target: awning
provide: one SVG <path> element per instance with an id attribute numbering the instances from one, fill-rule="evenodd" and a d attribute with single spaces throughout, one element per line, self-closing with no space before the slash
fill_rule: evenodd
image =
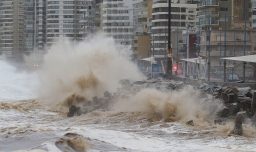
<path id="1" fill-rule="evenodd" d="M 248 56 L 243 56 L 233 57 L 221 58 L 224 60 L 230 60 L 234 61 L 247 62 L 256 63 L 256 55 L 246 55 Z"/>
<path id="2" fill-rule="evenodd" d="M 156 61 L 154 57 L 150 57 L 148 58 L 144 58 L 140 60 L 150 62 L 154 64 L 156 63 Z"/>
<path id="3" fill-rule="evenodd" d="M 206 64 L 206 60 L 200 57 L 198 58 L 193 58 L 182 59 L 180 60 L 193 63 L 202 64 Z"/>

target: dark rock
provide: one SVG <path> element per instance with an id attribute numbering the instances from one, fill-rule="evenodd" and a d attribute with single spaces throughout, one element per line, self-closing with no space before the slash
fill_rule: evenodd
<path id="1" fill-rule="evenodd" d="M 193 126 L 194 126 L 194 122 L 195 121 L 191 120 L 185 123 L 188 125 Z"/>
<path id="2" fill-rule="evenodd" d="M 111 93 L 107 91 L 104 92 L 104 97 L 107 98 L 111 98 Z"/>
<path id="3" fill-rule="evenodd" d="M 55 143 L 56 147 L 62 151 L 65 152 L 86 152 L 88 148 L 89 147 L 87 142 L 85 138 L 83 136 L 73 133 L 68 133 L 66 134 L 61 138 L 57 141 Z"/>
<path id="4" fill-rule="evenodd" d="M 255 115 L 256 109 L 256 92 L 255 90 L 252 94 L 251 108 L 252 115 Z"/>
<path id="5" fill-rule="evenodd" d="M 238 95 L 238 90 L 235 88 L 228 87 L 222 90 L 224 91 L 221 92 L 221 96 L 225 104 L 229 103 L 233 103 L 237 101 Z"/>
<path id="6" fill-rule="evenodd" d="M 175 90 L 177 87 L 175 84 L 169 83 L 166 88 L 171 90 Z"/>
<path id="7" fill-rule="evenodd" d="M 251 99 L 251 91 L 250 93 L 251 89 L 250 87 L 245 87 L 243 88 L 238 88 L 238 92 L 239 90 L 238 95 L 238 96 L 245 97 L 250 97 Z"/>
<path id="8" fill-rule="evenodd" d="M 67 117 L 71 117 L 81 115 L 81 111 L 80 107 L 76 107 L 75 105 L 71 105 L 69 109 L 69 111 L 67 115 Z"/>
<path id="9" fill-rule="evenodd" d="M 224 103 L 227 104 L 228 102 L 228 95 L 224 93 L 221 93 L 221 98 L 222 98 Z"/>
<path id="10" fill-rule="evenodd" d="M 94 96 L 92 100 L 94 104 L 98 104 L 100 101 L 98 97 L 96 95 L 95 98 Z"/>
<path id="11" fill-rule="evenodd" d="M 231 103 L 237 102 L 237 98 L 238 98 L 237 94 L 231 93 L 229 93 L 228 96 L 228 102 Z"/>
<path id="12" fill-rule="evenodd" d="M 237 103 L 230 103 L 232 104 L 227 104 L 225 108 L 218 112 L 217 115 L 218 116 L 222 118 L 228 117 L 234 115 L 236 115 L 240 110 L 239 104 Z"/>
<path id="13" fill-rule="evenodd" d="M 251 119 L 252 123 L 252 125 L 256 127 L 256 112 Z"/>
<path id="14" fill-rule="evenodd" d="M 239 104 L 237 103 L 232 103 L 228 105 L 229 111 L 230 113 L 228 114 L 232 115 L 236 115 L 240 110 L 241 109 Z"/>
<path id="15" fill-rule="evenodd" d="M 233 128 L 232 134 L 239 135 L 243 135 L 243 129 L 242 124 L 245 118 L 246 112 L 241 112 L 237 113 L 234 124 L 234 130 Z"/>
<path id="16" fill-rule="evenodd" d="M 248 97 L 239 97 L 238 100 L 239 105 L 240 109 L 240 110 L 250 112 L 251 111 L 251 107 L 252 99 Z"/>
<path id="17" fill-rule="evenodd" d="M 214 124 L 224 125 L 223 124 L 223 120 L 221 119 L 216 119 L 215 121 L 214 119 Z"/>
<path id="18" fill-rule="evenodd" d="M 82 96 L 77 94 L 73 94 L 69 96 L 64 100 L 64 103 L 69 107 L 73 105 L 76 105 L 82 103 L 86 101 L 85 97 Z"/>
<path id="19" fill-rule="evenodd" d="M 235 87 L 225 87 L 227 88 L 223 89 L 223 93 L 228 94 L 232 93 L 237 94 L 238 94 L 239 90 Z"/>
<path id="20" fill-rule="evenodd" d="M 247 97 L 248 97 L 252 98 L 253 96 L 254 95 L 250 92 L 249 92 L 244 95 Z"/>
<path id="21" fill-rule="evenodd" d="M 84 106 L 89 106 L 93 105 L 93 102 L 89 100 L 89 101 L 86 102 Z"/>
<path id="22" fill-rule="evenodd" d="M 226 106 L 225 108 L 218 112 L 217 116 L 220 117 L 228 117 L 230 114 L 230 112 L 228 108 Z"/>
<path id="23" fill-rule="evenodd" d="M 238 97 L 237 98 L 237 94 L 231 93 L 228 94 L 222 93 L 222 99 L 223 99 L 225 104 L 232 103 L 236 102 Z"/>

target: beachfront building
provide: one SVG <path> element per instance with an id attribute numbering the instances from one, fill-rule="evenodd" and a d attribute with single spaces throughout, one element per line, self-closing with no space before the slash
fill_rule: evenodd
<path id="1" fill-rule="evenodd" d="M 108 36 L 113 37 L 116 42 L 122 45 L 126 46 L 131 47 L 133 35 L 133 9 L 132 7 L 133 1 L 121 0 L 102 0 L 100 4 L 100 8 L 101 16 L 100 25 L 103 32 Z"/>
<path id="2" fill-rule="evenodd" d="M 231 81 L 228 77 L 239 77 L 242 79 L 244 71 L 244 67 L 243 63 L 229 62 L 222 59 L 223 58 L 237 56 L 248 55 L 253 49 L 252 40 L 253 42 L 253 32 L 250 25 L 250 18 L 251 11 L 250 6 L 250 1 L 238 0 L 202 0 L 198 6 L 198 15 L 199 27 L 201 35 L 200 50 L 200 56 L 206 59 L 207 69 L 206 79 L 214 81 Z M 251 74 L 246 72 L 246 76 L 249 78 Z"/>
<path id="3" fill-rule="evenodd" d="M 74 40 L 79 41 L 95 31 L 96 27 L 95 26 L 95 1 L 93 0 L 70 0 L 66 1 L 58 0 L 47 0 L 46 10 L 46 42 L 48 46 L 50 46 L 55 43 L 56 40 L 61 37 L 65 37 L 71 39 L 69 40 Z"/>
<path id="4" fill-rule="evenodd" d="M 168 31 L 168 9 L 169 11 L 168 4 L 168 0 L 153 0 L 152 11 L 152 20 L 151 35 L 152 53 L 159 66 L 159 72 L 161 72 L 165 73 L 164 69 L 165 69 L 167 54 Z M 190 2 L 185 0 L 181 1 L 176 1 L 172 0 L 171 17 L 171 28 L 172 32 L 170 33 L 182 33 L 181 31 L 183 30 L 192 29 L 196 27 L 197 4 L 193 2 L 193 3 Z"/>
<path id="5" fill-rule="evenodd" d="M 0 50 L 1 54 L 3 54 L 9 57 L 13 57 L 15 55 L 21 54 L 25 49 L 25 38 L 24 40 L 25 34 L 25 26 L 24 9 L 24 1 L 16 0 L 1 0 L 0 3 Z"/>

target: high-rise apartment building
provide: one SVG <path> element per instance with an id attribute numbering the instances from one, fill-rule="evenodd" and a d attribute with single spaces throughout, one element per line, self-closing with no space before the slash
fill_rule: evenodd
<path id="1" fill-rule="evenodd" d="M 36 14 L 35 9 L 35 0 L 23 0 L 24 2 L 24 23 L 25 31 L 24 35 L 25 43 L 25 47 L 24 52 L 29 53 L 33 50 L 36 42 L 35 41 L 35 18 Z"/>
<path id="2" fill-rule="evenodd" d="M 252 51 L 252 35 L 250 23 L 250 1 L 244 0 L 202 0 L 198 6 L 199 11 L 198 14 L 198 25 L 201 30 L 199 30 L 201 34 L 200 51 L 200 55 L 207 60 L 207 78 L 220 81 L 227 80 L 230 75 L 236 74 L 241 76 L 244 68 L 242 64 L 231 62 L 227 62 L 221 59 L 227 57 L 247 55 Z M 227 66 L 227 69 L 223 68 Z"/>
<path id="3" fill-rule="evenodd" d="M 41 6 L 39 4 L 47 0 L 25 0 L 21 1 L 17 0 L 4 0 L 0 2 L 0 48 L 1 52 L 5 54 L 10 57 L 17 56 L 22 56 L 23 54 L 27 54 L 31 53 L 40 42 L 41 38 L 39 32 L 44 28 L 41 23 L 42 21 L 44 19 L 41 19 L 41 22 L 37 19 L 43 18 L 45 14 L 40 14 L 40 10 L 45 8 L 45 5 Z M 37 30 L 40 28 L 41 30 Z"/>
<path id="4" fill-rule="evenodd" d="M 133 7 L 133 38 L 132 49 L 134 52 L 134 56 L 138 59 L 140 59 L 148 57 L 151 55 L 151 34 L 150 36 L 151 30 L 152 10 L 152 6 L 153 0 L 134 0 Z"/>
<path id="5" fill-rule="evenodd" d="M 134 0 L 133 3 L 133 17 L 134 33 L 141 33 L 145 32 L 146 33 L 150 32 L 151 21 L 152 17 L 152 6 L 153 0 Z"/>
<path id="6" fill-rule="evenodd" d="M 72 40 L 77 40 L 77 41 L 81 40 L 89 34 L 95 32 L 96 29 L 95 24 L 95 1 L 93 0 L 71 0 L 67 1 L 57 0 L 47 0 L 46 10 L 46 31 L 47 35 L 46 36 L 47 45 L 52 45 L 55 41 L 57 39 L 60 37 L 66 37 Z"/>
<path id="7" fill-rule="evenodd" d="M 34 40 L 35 48 L 33 49 L 39 50 L 43 50 L 45 48 L 46 42 L 46 8 L 47 0 L 35 0 L 36 3 L 34 4 L 35 8 L 34 6 L 35 21 L 34 19 L 35 24 L 34 31 L 35 31 L 34 36 Z"/>
<path id="8" fill-rule="evenodd" d="M 152 44 L 153 54 L 157 61 L 158 60 L 162 60 L 166 57 L 167 53 L 168 30 L 168 0 L 153 0 L 152 24 L 151 32 Z M 172 31 L 177 30 L 185 30 L 188 28 L 194 27 L 196 26 L 197 4 L 188 2 L 188 1 L 183 0 L 185 1 L 172 1 L 171 16 L 171 27 Z"/>
<path id="9" fill-rule="evenodd" d="M 248 23 L 250 16 L 249 17 L 249 12 L 251 11 L 249 7 L 251 2 L 248 0 L 202 0 L 199 4 L 198 6 L 199 10 L 198 15 L 199 23 L 199 27 L 200 27 L 204 29 L 208 27 L 210 27 L 213 29 L 217 29 L 222 28 L 227 25 L 228 26 L 232 26 L 232 28 L 242 28 L 242 27 L 244 23 L 244 17 L 247 21 Z"/>
<path id="10" fill-rule="evenodd" d="M 256 0 L 251 0 L 252 2 L 252 25 L 253 29 L 256 29 Z"/>
<path id="11" fill-rule="evenodd" d="M 16 54 L 17 55 L 24 51 L 25 49 L 25 38 L 24 40 L 25 34 L 25 29 L 24 25 L 25 20 L 24 15 L 24 1 L 16 0 L 1 0 L 0 3 L 0 49 L 1 53 L 6 55 L 7 56 L 12 57 Z"/>
<path id="12" fill-rule="evenodd" d="M 102 31 L 108 36 L 113 37 L 116 42 L 122 45 L 131 46 L 132 42 L 133 34 L 133 10 L 132 5 L 133 1 L 123 0 L 102 0 L 100 4 L 101 23 L 100 23 Z"/>

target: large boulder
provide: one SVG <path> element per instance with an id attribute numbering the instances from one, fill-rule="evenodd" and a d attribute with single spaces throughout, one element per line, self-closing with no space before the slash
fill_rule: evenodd
<path id="1" fill-rule="evenodd" d="M 227 104 L 222 110 L 218 112 L 218 116 L 223 118 L 236 115 L 240 110 L 240 105 L 237 103 L 229 103 L 231 104 Z"/>
<path id="2" fill-rule="evenodd" d="M 87 152 L 87 151 L 89 147 L 89 145 L 84 137 L 78 134 L 74 133 L 68 133 L 66 134 L 61 138 L 57 141 L 55 142 L 56 148 L 57 146 L 59 150 L 60 149 L 63 152 Z"/>
<path id="3" fill-rule="evenodd" d="M 253 115 L 255 115 L 256 109 L 256 92 L 255 90 L 252 94 L 251 108 L 252 114 Z"/>
<path id="4" fill-rule="evenodd" d="M 245 111 L 237 113 L 234 124 L 234 128 L 232 132 L 232 134 L 239 135 L 241 135 L 239 136 L 243 135 L 243 129 L 242 125 L 245 118 L 246 112 Z"/>
<path id="5" fill-rule="evenodd" d="M 238 91 L 239 92 L 237 88 L 233 87 L 226 87 L 228 88 L 224 88 L 221 93 L 221 96 L 225 104 L 237 102 L 238 95 Z"/>
<path id="6" fill-rule="evenodd" d="M 240 109 L 240 110 L 245 111 L 247 111 L 249 113 L 251 111 L 251 107 L 252 99 L 248 97 L 239 97 L 238 100 L 239 105 Z"/>
<path id="7" fill-rule="evenodd" d="M 81 115 L 81 108 L 74 105 L 71 105 L 69 108 L 69 110 L 67 114 L 67 118 L 68 117 L 78 116 Z"/>
<path id="8" fill-rule="evenodd" d="M 256 112 L 251 119 L 252 125 L 256 127 Z"/>

